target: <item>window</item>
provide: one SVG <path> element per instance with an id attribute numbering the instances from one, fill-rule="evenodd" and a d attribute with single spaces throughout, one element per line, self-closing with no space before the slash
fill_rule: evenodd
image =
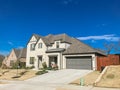
<path id="1" fill-rule="evenodd" d="M 31 52 L 32 51 L 35 50 L 35 44 L 31 44 L 30 47 Z"/>
<path id="2" fill-rule="evenodd" d="M 56 42 L 56 48 L 59 48 L 59 42 Z"/>
<path id="3" fill-rule="evenodd" d="M 42 43 L 39 43 L 38 46 L 38 48 L 42 48 Z"/>
<path id="4" fill-rule="evenodd" d="M 34 64 L 34 60 L 35 58 L 34 57 L 30 57 L 30 64 Z"/>

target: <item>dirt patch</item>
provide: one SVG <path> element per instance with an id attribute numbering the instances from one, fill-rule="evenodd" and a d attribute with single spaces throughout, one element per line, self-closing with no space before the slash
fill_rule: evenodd
<path id="1" fill-rule="evenodd" d="M 101 79 L 96 85 L 97 86 L 103 87 L 107 87 L 120 88 L 120 65 L 118 66 L 109 66 L 105 73 L 103 75 Z"/>
<path id="2" fill-rule="evenodd" d="M 7 84 L 7 82 L 1 82 L 0 80 L 0 84 Z"/>
<path id="3" fill-rule="evenodd" d="M 4 70 L 0 70 L 0 80 L 25 80 L 33 77 L 37 75 L 34 74 L 38 71 L 31 70 L 19 69 L 20 70 L 14 69 L 6 69 Z M 18 78 L 16 77 L 19 76 Z M 17 78 L 14 78 L 15 77 Z"/>
<path id="4" fill-rule="evenodd" d="M 83 77 L 82 77 L 84 81 L 84 85 L 88 86 L 89 85 L 93 85 L 93 84 L 97 78 L 100 74 L 100 72 L 98 71 L 94 71 L 90 73 Z M 81 78 L 78 79 L 70 83 L 71 84 L 80 85 L 80 80 Z"/>

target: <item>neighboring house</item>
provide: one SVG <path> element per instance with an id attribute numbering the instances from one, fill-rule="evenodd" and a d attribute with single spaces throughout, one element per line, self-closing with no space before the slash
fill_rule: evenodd
<path id="1" fill-rule="evenodd" d="M 91 47 L 83 43 L 75 38 L 69 36 L 65 34 L 53 35 L 43 36 L 45 37 L 41 36 L 34 34 L 33 34 L 30 39 L 27 45 L 27 51 L 26 66 L 30 67 L 31 66 L 35 66 L 35 70 L 36 69 L 42 68 L 42 63 L 45 62 L 49 68 L 51 65 L 51 63 L 53 63 L 57 64 L 59 69 L 83 69 L 96 70 L 97 68 L 96 56 L 100 56 L 105 55 L 105 54 L 98 50 L 94 49 Z"/>
<path id="2" fill-rule="evenodd" d="M 20 61 L 21 62 L 26 63 L 26 48 L 22 48 L 24 49 L 12 49 L 12 50 L 8 56 L 4 59 L 3 64 L 4 64 L 8 67 L 11 67 L 16 61 Z"/>

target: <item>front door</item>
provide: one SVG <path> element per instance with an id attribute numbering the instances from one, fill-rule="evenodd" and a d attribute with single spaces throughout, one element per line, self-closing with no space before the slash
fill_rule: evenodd
<path id="1" fill-rule="evenodd" d="M 42 56 L 38 56 L 38 68 L 42 68 Z"/>

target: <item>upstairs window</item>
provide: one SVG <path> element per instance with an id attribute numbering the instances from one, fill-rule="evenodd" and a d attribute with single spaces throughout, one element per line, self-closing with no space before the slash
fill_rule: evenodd
<path id="1" fill-rule="evenodd" d="M 59 48 L 59 42 L 56 42 L 56 48 Z"/>
<path id="2" fill-rule="evenodd" d="M 35 44 L 31 44 L 30 47 L 31 52 L 32 51 L 35 50 Z"/>
<path id="3" fill-rule="evenodd" d="M 38 46 L 38 48 L 42 48 L 42 43 L 39 43 Z"/>

